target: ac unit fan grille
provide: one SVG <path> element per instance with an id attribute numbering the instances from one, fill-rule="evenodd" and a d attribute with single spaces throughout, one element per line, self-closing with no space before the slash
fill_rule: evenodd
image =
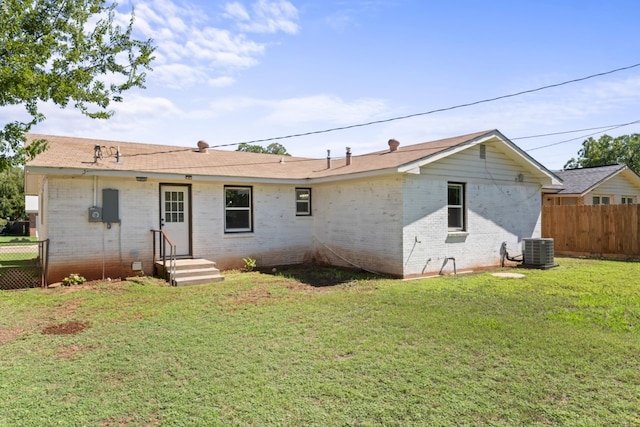
<path id="1" fill-rule="evenodd" d="M 540 267 L 550 267 L 555 266 L 554 259 L 554 243 L 553 239 L 547 238 L 536 238 L 534 239 L 523 239 L 523 264 L 527 266 Z"/>

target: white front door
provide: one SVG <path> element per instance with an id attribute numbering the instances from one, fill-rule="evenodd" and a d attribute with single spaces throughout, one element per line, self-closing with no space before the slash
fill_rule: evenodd
<path id="1" fill-rule="evenodd" d="M 176 246 L 176 256 L 191 256 L 190 233 L 190 211 L 189 190 L 189 186 L 181 186 L 161 185 L 161 210 L 160 227 L 165 231 Z"/>

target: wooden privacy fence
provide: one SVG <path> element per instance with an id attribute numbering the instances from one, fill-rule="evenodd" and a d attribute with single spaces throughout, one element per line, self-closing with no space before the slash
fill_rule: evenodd
<path id="1" fill-rule="evenodd" d="M 554 238 L 554 250 L 556 254 L 591 256 L 614 258 L 640 258 L 640 205 L 636 204 L 629 205 L 592 205 L 542 206 L 542 237 Z"/>

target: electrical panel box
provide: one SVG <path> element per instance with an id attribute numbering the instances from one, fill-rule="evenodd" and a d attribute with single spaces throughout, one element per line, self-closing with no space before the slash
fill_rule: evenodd
<path id="1" fill-rule="evenodd" d="M 102 209 L 99 207 L 93 206 L 88 209 L 88 221 L 91 222 L 102 222 Z"/>
<path id="2" fill-rule="evenodd" d="M 119 212 L 119 191 L 115 189 L 102 189 L 102 200 L 103 204 L 102 209 L 102 222 L 109 223 L 120 223 Z"/>

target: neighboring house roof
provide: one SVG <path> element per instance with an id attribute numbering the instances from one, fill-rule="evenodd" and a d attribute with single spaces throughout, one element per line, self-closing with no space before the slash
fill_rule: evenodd
<path id="1" fill-rule="evenodd" d="M 636 186 L 640 187 L 640 178 L 631 170 L 625 165 L 614 165 L 580 168 L 553 172 L 563 180 L 564 187 L 555 194 L 562 195 L 572 195 L 583 196 L 598 186 L 610 179 L 619 174 L 623 174 L 633 182 Z"/>
<path id="2" fill-rule="evenodd" d="M 322 181 L 379 174 L 405 172 L 419 173 L 419 167 L 483 142 L 499 142 L 508 156 L 541 178 L 552 184 L 560 183 L 556 176 L 520 149 L 497 130 L 490 130 L 451 138 L 400 147 L 395 151 L 386 150 L 360 155 L 353 155 L 348 166 L 344 157 L 331 161 L 331 168 L 327 168 L 327 160 L 211 149 L 201 152 L 195 148 L 135 143 L 33 134 L 26 135 L 28 142 L 38 139 L 48 140 L 48 149 L 27 164 L 27 171 L 34 174 L 53 173 L 61 174 L 78 173 L 93 175 L 134 176 L 142 174 L 161 178 L 170 175 L 190 175 L 193 179 L 232 178 L 239 181 L 253 180 L 257 181 L 282 180 L 290 181 L 313 180 Z M 113 157 L 94 160 L 94 148 L 101 145 L 103 154 L 107 151 L 112 155 L 119 149 L 120 163 Z"/>

